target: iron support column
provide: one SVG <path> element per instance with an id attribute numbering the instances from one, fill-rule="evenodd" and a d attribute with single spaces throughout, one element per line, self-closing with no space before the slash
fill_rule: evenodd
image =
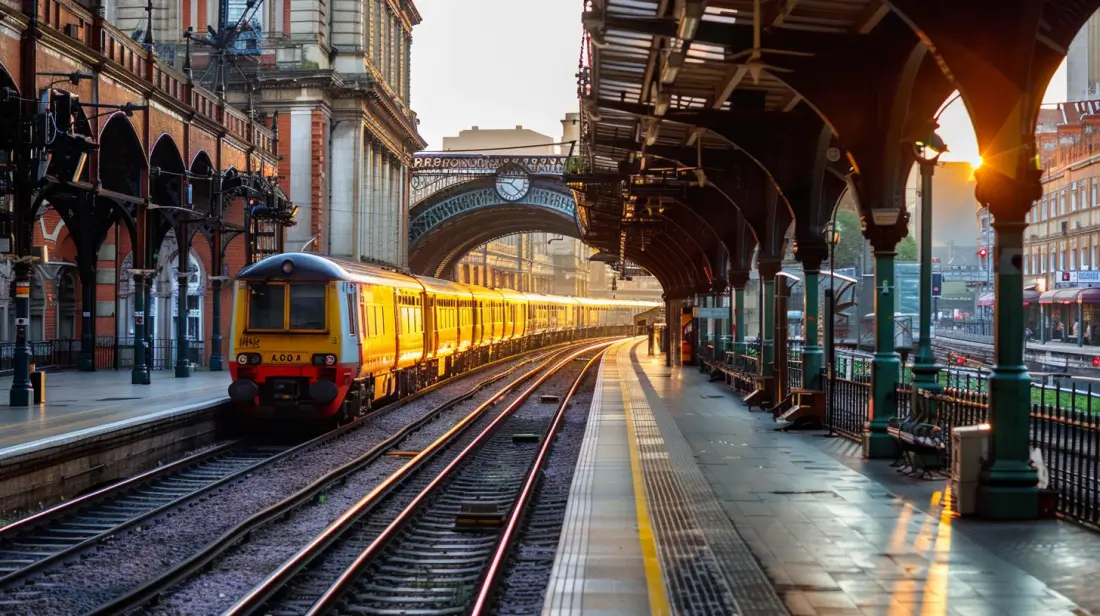
<path id="1" fill-rule="evenodd" d="M 919 342 L 912 369 L 913 374 L 914 410 L 918 390 L 937 392 L 942 389 L 939 380 L 940 367 L 936 363 L 931 340 L 932 300 L 932 232 L 933 216 L 932 181 L 936 161 L 917 158 L 921 176 L 920 250 L 919 305 Z"/>
<path id="2" fill-rule="evenodd" d="M 78 356 L 77 369 L 84 372 L 95 371 L 95 322 L 92 310 L 94 310 L 96 289 L 95 278 L 95 269 L 94 262 L 90 267 L 86 262 L 81 264 L 78 271 L 81 284 L 81 335 L 80 350 Z"/>
<path id="3" fill-rule="evenodd" d="M 989 421 L 992 427 L 989 455 L 979 479 L 977 510 L 985 517 L 1003 519 L 1034 519 L 1038 513 L 1038 475 L 1030 464 L 1030 400 L 1031 381 L 1024 359 L 1023 273 L 1022 269 L 1023 237 L 1026 224 L 1023 220 L 1003 220 L 999 215 L 994 223 L 994 264 L 996 276 L 994 320 L 995 338 L 995 360 L 989 386 Z"/>
<path id="4" fill-rule="evenodd" d="M 761 287 L 761 318 L 760 337 L 761 345 L 758 373 L 762 376 L 774 376 L 773 364 L 775 355 L 774 340 L 776 316 L 775 312 L 776 286 L 775 276 L 781 269 L 781 262 L 763 262 L 758 264 Z"/>
<path id="5" fill-rule="evenodd" d="M 213 303 L 212 312 L 213 323 L 212 324 L 212 349 L 209 364 L 209 371 L 223 371 L 225 368 L 222 350 L 223 338 L 221 330 L 222 309 L 221 300 L 222 282 L 219 275 L 212 280 Z"/>
<path id="6" fill-rule="evenodd" d="M 896 387 L 900 378 L 901 362 L 895 347 L 895 302 L 896 288 L 894 284 L 895 273 L 894 268 L 896 253 L 893 249 L 887 250 L 875 249 L 875 353 L 872 362 L 872 388 L 869 412 L 869 421 L 865 424 L 863 448 L 864 456 L 868 458 L 896 458 L 897 444 L 887 433 L 887 426 L 897 413 Z"/>
<path id="7" fill-rule="evenodd" d="M 804 279 L 803 283 L 804 297 L 804 316 L 805 330 L 803 336 L 804 341 L 802 353 L 803 371 L 803 388 L 813 390 L 821 390 L 820 376 L 824 353 L 820 343 L 818 322 L 819 312 L 819 288 L 820 274 L 819 270 L 806 268 L 804 264 Z"/>
<path id="8" fill-rule="evenodd" d="M 187 336 L 187 301 L 189 269 L 190 265 L 189 260 L 190 247 L 189 236 L 186 224 L 180 223 L 176 228 L 178 249 L 177 258 L 177 288 L 176 355 L 175 378 L 189 378 L 193 372 L 189 358 L 189 346 Z"/>
<path id="9" fill-rule="evenodd" d="M 133 317 L 135 321 L 134 340 L 133 344 L 134 354 L 134 365 L 132 369 L 132 384 L 150 384 L 150 377 L 149 368 L 146 361 L 147 355 L 145 327 L 145 310 L 146 302 L 144 277 L 138 273 L 134 273 L 134 295 L 135 301 Z"/>
<path id="10" fill-rule="evenodd" d="M 28 328 L 30 320 L 30 304 L 31 266 L 29 262 L 19 261 L 14 264 L 15 288 L 16 339 L 13 355 L 13 380 L 10 391 L 10 406 L 15 407 L 32 405 L 33 391 L 30 380 L 30 369 L 31 353 L 28 341 Z"/>

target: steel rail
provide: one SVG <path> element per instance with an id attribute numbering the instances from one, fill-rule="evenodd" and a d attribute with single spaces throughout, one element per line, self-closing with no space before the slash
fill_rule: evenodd
<path id="1" fill-rule="evenodd" d="M 256 471 L 324 444 L 363 426 L 366 421 L 390 412 L 454 382 L 455 378 L 471 376 L 516 357 L 513 355 L 499 359 L 432 385 L 410 395 L 367 413 L 346 424 L 242 468 L 199 488 L 84 539 L 48 555 L 0 577 L 0 588 L 9 587 L 35 573 L 74 556 L 115 535 L 148 520 L 161 516 Z M 197 464 L 210 460 L 237 447 L 247 447 L 247 440 L 238 440 L 188 457 L 179 461 L 103 488 L 85 496 L 61 504 L 0 529 L 0 548 L 38 529 L 47 530 L 49 524 L 67 516 L 79 516 L 83 507 L 93 508 L 112 498 L 123 496 L 128 491 L 154 480 L 183 472 Z M 538 360 L 533 358 L 522 361 L 517 367 Z M 552 353 L 544 353 L 540 358 Z"/>
<path id="2" fill-rule="evenodd" d="M 408 424 L 367 452 L 331 471 L 284 499 L 250 516 L 220 536 L 201 550 L 155 578 L 119 597 L 97 607 L 87 614 L 105 615 L 121 613 L 155 600 L 168 588 L 194 574 L 252 532 L 273 520 L 283 516 L 308 501 L 333 484 L 380 458 L 396 444 L 411 433 L 436 419 L 440 414 L 475 395 L 487 387 L 513 374 L 526 365 L 537 362 L 555 353 L 548 352 L 522 361 L 507 370 L 480 381 L 469 390 L 443 402 L 419 419 Z M 405 403 L 414 398 L 410 397 L 400 401 Z M 430 391 L 425 388 L 424 395 Z"/>
<path id="3" fill-rule="evenodd" d="M 522 393 L 453 460 L 434 478 L 372 542 L 345 570 L 336 581 L 308 610 L 306 616 L 319 616 L 326 613 L 388 542 L 410 519 L 424 502 L 473 452 L 477 451 L 515 411 L 550 378 L 570 362 L 585 353 L 597 349 L 602 353 L 612 342 L 603 342 L 587 346 L 569 355 L 545 373 Z M 261 604 L 246 603 L 242 600 L 239 604 L 222 616 L 239 616 L 249 613 Z"/>
<path id="4" fill-rule="evenodd" d="M 527 511 L 547 460 L 555 437 L 565 416 L 565 412 L 574 395 L 594 364 L 607 352 L 606 347 L 590 359 L 563 398 L 545 435 L 536 458 L 528 472 L 518 497 L 510 512 L 505 529 L 499 539 L 488 569 L 480 584 L 476 599 L 470 616 L 481 616 L 488 607 L 490 599 L 495 592 L 499 584 L 504 561 L 514 546 L 513 543 L 517 535 L 520 523 Z"/>
<path id="5" fill-rule="evenodd" d="M 241 598 L 223 614 L 228 615 L 249 614 L 260 607 L 312 561 L 340 538 L 358 519 L 424 463 L 450 443 L 486 411 L 512 390 L 540 371 L 546 371 L 537 381 L 517 397 L 485 431 L 492 429 L 551 375 L 567 363 L 590 347 L 586 347 L 572 353 L 549 370 L 544 369 L 554 360 L 549 360 L 524 377 L 493 395 L 410 460 L 396 472 L 384 480 L 331 523 L 316 537 Z M 486 432 L 473 441 L 479 443 Z"/>

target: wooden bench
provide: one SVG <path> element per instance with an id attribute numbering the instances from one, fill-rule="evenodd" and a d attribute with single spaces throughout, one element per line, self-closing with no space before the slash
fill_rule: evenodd
<path id="1" fill-rule="evenodd" d="M 795 388 L 790 391 L 791 407 L 777 416 L 776 421 L 783 421 L 789 423 L 781 430 L 818 429 L 825 425 L 825 416 L 826 408 L 824 391 L 801 388 Z"/>
<path id="2" fill-rule="evenodd" d="M 772 404 L 772 399 L 771 381 L 775 380 L 772 376 L 752 375 L 752 379 L 754 384 L 754 390 L 743 398 L 743 402 L 749 407 L 750 411 L 754 406 L 759 408 L 762 411 L 767 411 Z"/>

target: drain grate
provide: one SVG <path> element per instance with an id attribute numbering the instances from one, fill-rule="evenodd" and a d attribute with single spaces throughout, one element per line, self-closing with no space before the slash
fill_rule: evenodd
<path id="1" fill-rule="evenodd" d="M 701 395 L 701 398 L 708 399 L 720 399 L 726 397 L 722 395 Z"/>
<path id="2" fill-rule="evenodd" d="M 142 398 L 137 397 L 107 397 L 109 398 L 104 398 L 96 400 L 98 402 L 117 401 L 121 401 L 138 400 Z"/>
<path id="3" fill-rule="evenodd" d="M 830 490 L 793 490 L 789 491 L 781 490 L 779 491 L 770 491 L 769 494 L 782 495 L 826 495 L 839 496 Z"/>

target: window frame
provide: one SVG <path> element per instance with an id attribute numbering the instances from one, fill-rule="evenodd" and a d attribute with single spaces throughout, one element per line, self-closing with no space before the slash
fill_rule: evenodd
<path id="1" fill-rule="evenodd" d="M 331 283 L 325 282 L 305 282 L 309 284 L 320 284 L 323 292 L 322 301 L 322 315 L 324 326 L 320 329 L 290 328 L 290 291 L 292 284 L 288 281 L 276 281 L 261 283 L 267 286 L 281 286 L 283 291 L 283 315 L 281 328 L 256 328 L 252 326 L 251 310 L 253 297 L 252 286 L 257 283 L 246 281 L 246 290 L 248 294 L 246 302 L 246 323 L 245 332 L 295 334 L 327 334 L 329 330 L 328 325 L 328 303 Z"/>

